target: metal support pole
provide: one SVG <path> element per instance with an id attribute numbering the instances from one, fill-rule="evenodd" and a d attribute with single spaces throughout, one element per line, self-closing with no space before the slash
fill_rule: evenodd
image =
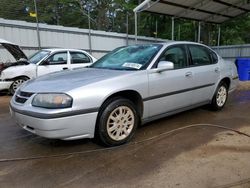
<path id="1" fill-rule="evenodd" d="M 220 42 L 221 34 L 221 26 L 219 24 L 218 29 L 218 35 L 217 42 L 217 46 L 220 46 Z"/>
<path id="2" fill-rule="evenodd" d="M 199 20 L 198 25 L 198 40 L 197 40 L 199 44 L 201 42 L 200 38 L 201 40 L 201 22 Z"/>
<path id="3" fill-rule="evenodd" d="M 181 31 L 181 27 L 179 23 L 178 28 L 178 39 L 180 42 L 180 39 L 181 37 L 180 38 L 181 34 L 180 36 Z"/>
<path id="4" fill-rule="evenodd" d="M 91 28 L 90 15 L 90 8 L 88 8 L 88 25 L 89 33 L 88 31 L 89 45 L 89 53 L 92 54 L 92 49 L 91 36 Z"/>
<path id="5" fill-rule="evenodd" d="M 155 38 L 156 36 L 156 40 L 157 42 L 158 34 L 158 21 L 156 19 L 156 28 L 154 29 L 156 29 L 155 33 L 156 31 Z"/>
<path id="6" fill-rule="evenodd" d="M 138 33 L 137 26 L 137 13 L 136 11 L 134 15 L 135 17 L 135 44 L 137 44 L 137 31 Z"/>
<path id="7" fill-rule="evenodd" d="M 41 47 L 40 35 L 39 26 L 38 14 L 36 0 L 34 0 L 34 5 L 36 17 L 36 22 L 37 28 L 36 26 L 37 34 L 38 48 L 40 51 Z"/>
<path id="8" fill-rule="evenodd" d="M 172 17 L 172 35 L 171 40 L 174 40 L 174 29 L 175 25 L 174 27 L 175 22 L 174 21 L 174 17 Z"/>
<path id="9" fill-rule="evenodd" d="M 128 11 L 126 14 L 126 44 L 128 47 L 128 38 L 129 26 L 129 22 Z"/>

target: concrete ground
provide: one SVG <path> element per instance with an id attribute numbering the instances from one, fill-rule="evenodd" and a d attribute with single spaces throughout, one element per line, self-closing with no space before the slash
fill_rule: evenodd
<path id="1" fill-rule="evenodd" d="M 70 187 L 117 187 L 121 188 L 134 187 L 159 187 L 198 188 L 209 187 L 222 188 L 226 187 L 241 188 L 250 188 L 250 138 L 233 132 L 213 127 L 202 126 L 186 129 L 168 134 L 166 132 L 194 124 L 214 124 L 236 129 L 250 134 L 250 82 L 240 83 L 239 89 L 231 95 L 225 108 L 219 112 L 212 112 L 205 108 L 199 108 L 150 123 L 139 128 L 135 137 L 129 144 L 118 148 L 108 149 L 98 146 L 90 140 L 66 141 L 45 139 L 31 134 L 18 127 L 10 117 L 8 109 L 9 96 L 0 96 L 0 187 Z M 18 159 L 13 161 L 6 161 L 6 159 Z M 17 160 L 22 158 L 28 160 Z M 31 157 L 35 159 L 26 159 Z"/>

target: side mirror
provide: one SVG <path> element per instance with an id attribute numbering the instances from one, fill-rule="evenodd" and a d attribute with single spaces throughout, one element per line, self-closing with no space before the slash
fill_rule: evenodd
<path id="1" fill-rule="evenodd" d="M 174 63 L 169 61 L 160 61 L 158 64 L 157 68 L 157 72 L 159 72 L 159 73 L 163 71 L 168 70 L 174 69 Z"/>
<path id="2" fill-rule="evenodd" d="M 47 60 L 45 60 L 39 65 L 41 65 L 45 66 L 50 64 L 51 63 Z"/>

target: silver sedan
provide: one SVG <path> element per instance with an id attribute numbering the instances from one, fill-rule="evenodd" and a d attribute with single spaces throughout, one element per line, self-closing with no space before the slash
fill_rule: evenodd
<path id="1" fill-rule="evenodd" d="M 11 114 L 19 125 L 26 130 L 38 135 L 48 138 L 70 140 L 84 138 L 98 138 L 105 146 L 114 146 L 122 144 L 129 141 L 133 136 L 138 125 L 147 122 L 206 104 L 209 104 L 213 110 L 219 110 L 223 108 L 228 98 L 228 93 L 232 91 L 236 88 L 238 81 L 237 71 L 235 65 L 222 59 L 219 55 L 205 45 L 188 42 L 170 42 L 162 44 L 155 44 L 135 45 L 118 48 L 103 57 L 89 67 L 82 69 L 65 71 L 43 76 L 25 83 L 17 90 L 10 103 Z"/>

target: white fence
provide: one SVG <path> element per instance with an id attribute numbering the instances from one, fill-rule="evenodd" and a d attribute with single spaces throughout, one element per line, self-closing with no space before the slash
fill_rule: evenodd
<path id="1" fill-rule="evenodd" d="M 59 26 L 43 24 L 39 24 L 41 41 L 41 48 L 51 48 L 55 47 L 68 48 L 73 48 L 82 49 L 88 51 L 90 48 L 88 35 L 90 30 L 77 28 Z M 8 20 L 0 18 L 0 38 L 8 40 L 21 46 L 21 47 L 28 56 L 38 50 L 38 44 L 36 28 L 36 24 L 23 21 Z M 91 30 L 91 38 L 92 54 L 98 58 L 117 47 L 122 46 L 129 44 L 134 44 L 135 40 L 134 35 L 129 35 L 111 32 Z M 250 45 L 235 45 L 231 46 L 227 46 L 211 47 L 216 51 L 225 59 L 234 60 L 238 57 L 246 57 L 250 58 Z M 167 40 L 138 36 L 138 43 L 149 43 L 163 41 L 167 41 Z M 6 60 L 13 58 L 6 53 L 3 48 L 0 48 L 1 55 L 0 58 L 0 62 Z"/>
<path id="2" fill-rule="evenodd" d="M 63 48 L 75 48 L 84 50 L 89 51 L 90 47 L 89 42 L 89 29 L 84 29 L 59 26 L 43 24 L 39 24 L 40 35 L 41 41 L 41 47 L 44 48 L 60 47 Z M 28 56 L 38 50 L 38 44 L 36 28 L 36 23 L 31 23 L 23 21 L 18 21 L 2 19 L 0 17 L 0 38 L 10 41 L 17 44 L 21 46 L 21 47 Z M 91 38 L 92 54 L 98 58 L 117 47 L 122 46 L 129 44 L 133 44 L 135 40 L 133 35 L 120 34 L 118 33 L 101 31 L 91 30 Z M 150 43 L 158 41 L 167 41 L 160 39 L 138 36 L 138 43 Z M 3 54 L 8 55 L 2 51 L 4 50 L 1 49 Z"/>
<path id="3" fill-rule="evenodd" d="M 238 57 L 250 58 L 250 45 L 248 44 L 244 45 L 237 45 L 225 46 L 213 47 L 213 49 L 225 59 L 231 60 L 235 61 L 234 60 Z"/>

